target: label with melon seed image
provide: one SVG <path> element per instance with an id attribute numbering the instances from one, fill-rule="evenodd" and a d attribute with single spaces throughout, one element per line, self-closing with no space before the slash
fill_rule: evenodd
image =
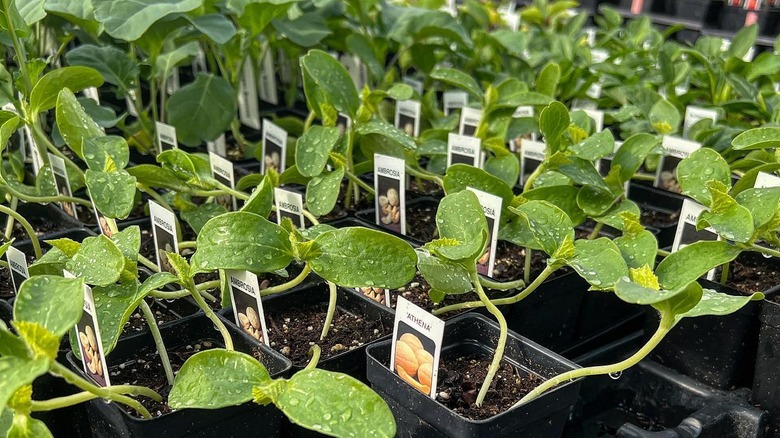
<path id="1" fill-rule="evenodd" d="M 437 378 L 444 328 L 444 321 L 421 309 L 402 297 L 398 297 L 391 355 L 391 369 L 403 380 L 422 393 L 435 399 Z"/>

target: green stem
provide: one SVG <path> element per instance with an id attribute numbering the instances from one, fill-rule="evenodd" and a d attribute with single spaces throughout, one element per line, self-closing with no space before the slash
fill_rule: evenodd
<path id="1" fill-rule="evenodd" d="M 266 296 L 282 292 L 294 287 L 298 285 L 308 276 L 311 271 L 311 269 L 308 263 L 305 263 L 304 267 L 300 274 L 291 280 L 285 283 L 267 288 L 261 291 L 261 296 Z"/>
<path id="2" fill-rule="evenodd" d="M 4 235 L 6 241 L 10 240 L 13 232 L 13 228 L 15 221 L 13 217 L 9 216 L 7 221 L 5 230 Z M 10 209 L 16 211 L 18 204 L 18 198 L 14 197 L 11 197 L 10 205 Z"/>
<path id="3" fill-rule="evenodd" d="M 313 225 L 319 225 L 319 221 L 318 220 L 312 213 L 305 209 L 302 209 L 302 213 L 306 219 L 307 217 L 312 224 Z"/>
<path id="4" fill-rule="evenodd" d="M 316 114 L 314 111 L 310 111 L 306 119 L 305 119 L 303 132 L 305 132 L 311 127 L 313 123 L 316 118 Z"/>
<path id="5" fill-rule="evenodd" d="M 488 370 L 487 374 L 479 392 L 475 404 L 481 406 L 484 400 L 496 373 L 498 371 L 503 354 L 507 337 L 508 329 L 506 321 L 503 315 L 500 311 L 489 299 L 482 288 L 479 276 L 476 270 L 472 269 L 470 274 L 477 293 L 489 312 L 498 320 L 500 332 L 494 355 Z"/>
<path id="6" fill-rule="evenodd" d="M 27 67 L 27 62 L 25 50 L 16 33 L 15 24 L 11 18 L 5 20 L 8 27 L 8 34 L 10 35 L 19 66 L 18 65 L 28 93 L 32 91 L 32 84 Z M 3 10 L 5 17 L 13 17 L 10 7 L 10 0 L 2 0 Z"/>
<path id="7" fill-rule="evenodd" d="M 495 290 L 504 291 L 514 289 L 524 288 L 527 283 L 522 280 L 517 280 L 509 282 L 497 282 L 481 276 L 480 278 L 480 282 L 483 287 L 488 289 Z"/>
<path id="8" fill-rule="evenodd" d="M 178 243 L 178 247 L 179 249 L 196 248 L 197 246 L 197 242 L 195 241 L 183 241 Z"/>
<path id="9" fill-rule="evenodd" d="M 548 380 L 543 383 L 530 392 L 512 407 L 519 406 L 536 398 L 548 390 L 566 382 L 582 377 L 597 375 L 603 375 L 621 372 L 636 364 L 648 355 L 661 341 L 674 325 L 674 316 L 672 312 L 662 312 L 659 326 L 655 333 L 641 349 L 628 358 L 615 364 L 581 368 L 563 373 Z"/>
<path id="10" fill-rule="evenodd" d="M 309 353 L 311 358 L 309 362 L 304 369 L 304 371 L 308 370 L 315 369 L 319 361 L 321 354 L 321 348 L 316 344 L 311 346 Z"/>
<path id="11" fill-rule="evenodd" d="M 329 301 L 328 308 L 325 321 L 320 338 L 320 340 L 324 340 L 328 333 L 334 317 L 336 308 L 337 294 L 337 289 L 335 284 L 329 281 L 328 280 L 329 294 Z"/>
<path id="12" fill-rule="evenodd" d="M 29 236 L 33 247 L 36 259 L 40 259 L 42 255 L 40 244 L 38 237 L 35 233 L 34 229 L 28 221 L 16 211 L 4 205 L 0 204 L 0 213 L 6 214 L 10 217 L 14 218 L 24 228 L 26 232 Z"/>
<path id="13" fill-rule="evenodd" d="M 250 196 L 247 194 L 236 190 L 224 184 L 217 182 L 217 186 L 222 190 L 235 197 L 244 201 L 248 200 Z"/>
<path id="14" fill-rule="evenodd" d="M 186 287 L 190 292 L 191 295 L 198 305 L 217 328 L 223 338 L 225 345 L 225 349 L 230 350 L 234 350 L 232 339 L 229 332 L 224 324 L 213 311 L 210 306 L 206 303 L 194 284 L 191 279 L 187 283 Z"/>
<path id="15" fill-rule="evenodd" d="M 423 171 L 420 169 L 416 169 L 412 166 L 406 165 L 405 167 L 406 173 L 410 174 L 410 175 L 422 180 L 427 180 L 435 182 L 439 187 L 443 187 L 443 180 L 440 176 L 427 172 Z"/>
<path id="16" fill-rule="evenodd" d="M 2 189 L 12 196 L 19 198 L 21 200 L 32 203 L 37 203 L 41 204 L 59 202 L 72 202 L 86 207 L 91 208 L 91 203 L 88 201 L 81 198 L 69 196 L 30 196 L 20 192 L 8 184 L 2 184 Z"/>
<path id="17" fill-rule="evenodd" d="M 643 181 L 655 181 L 655 179 L 656 179 L 654 175 L 640 174 L 636 174 L 631 177 L 632 180 Z"/>
<path id="18" fill-rule="evenodd" d="M 543 173 L 546 167 L 544 162 L 537 167 L 528 178 L 525 183 L 523 188 L 523 192 L 528 192 L 533 188 L 533 184 L 538 176 Z"/>
<path id="19" fill-rule="evenodd" d="M 755 244 L 751 244 L 750 249 L 757 252 L 775 257 L 780 257 L 780 251 L 775 250 L 768 248 Z"/>
<path id="20" fill-rule="evenodd" d="M 349 180 L 353 182 L 370 194 L 375 196 L 375 191 L 373 187 L 370 186 L 361 180 L 350 171 L 345 171 L 345 175 L 347 176 Z M 354 201 L 357 202 L 357 199 Z"/>
<path id="21" fill-rule="evenodd" d="M 159 273 L 160 271 L 159 267 L 154 263 L 142 255 L 138 253 L 138 261 L 153 272 L 154 273 Z"/>
<path id="22" fill-rule="evenodd" d="M 491 304 L 496 306 L 501 305 L 512 304 L 520 301 L 528 296 L 536 289 L 557 269 L 550 266 L 547 266 L 533 282 L 521 292 L 511 297 L 491 300 Z M 438 315 L 453 311 L 482 307 L 485 307 L 485 303 L 481 301 L 473 301 L 454 304 L 437 309 L 433 311 L 433 315 Z"/>
<path id="23" fill-rule="evenodd" d="M 104 399 L 115 401 L 126 405 L 136 410 L 139 414 L 145 418 L 151 418 L 151 415 L 146 408 L 137 401 L 129 397 L 120 394 L 116 392 L 116 388 L 110 387 L 103 388 L 89 382 L 77 374 L 58 362 L 52 361 L 50 367 L 50 372 L 55 375 L 59 376 L 80 389 L 93 393 Z M 161 402 L 163 398 L 154 391 L 150 389 L 142 387 L 134 387 L 137 395 L 149 397 L 156 401 Z"/>
<path id="24" fill-rule="evenodd" d="M 66 396 L 58 397 L 46 400 L 31 400 L 31 412 L 49 411 L 79 404 L 93 399 L 100 398 L 100 395 L 87 391 L 82 392 Z M 110 387 L 110 390 L 116 393 L 126 395 L 139 395 L 139 388 L 146 389 L 141 387 L 130 385 L 115 385 Z"/>
<path id="25" fill-rule="evenodd" d="M 153 313 L 145 300 L 141 300 L 140 306 L 149 327 L 161 360 L 169 385 L 173 387 L 174 377 L 173 372 L 166 348 Z"/>
<path id="26" fill-rule="evenodd" d="M 523 277 L 525 284 L 528 284 L 530 281 L 531 272 L 532 268 L 532 249 L 528 247 L 525 248 L 524 266 Z"/>
<path id="27" fill-rule="evenodd" d="M 666 257 L 670 255 L 671 253 L 671 252 L 660 249 L 657 250 L 657 255 L 662 257 Z"/>
<path id="28" fill-rule="evenodd" d="M 720 282 L 723 286 L 726 284 L 728 280 L 729 274 L 730 263 L 727 262 L 722 265 L 722 268 Z"/>
<path id="29" fill-rule="evenodd" d="M 599 222 L 594 227 L 592 231 L 588 236 L 588 240 L 592 240 L 596 239 L 599 235 L 604 225 L 603 223 Z"/>

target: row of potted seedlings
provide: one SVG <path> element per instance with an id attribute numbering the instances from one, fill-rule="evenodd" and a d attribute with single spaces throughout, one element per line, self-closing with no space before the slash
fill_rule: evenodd
<path id="1" fill-rule="evenodd" d="M 771 179 L 778 128 L 756 126 L 775 120 L 774 54 L 764 54 L 752 64 L 744 62 L 756 29 L 745 30 L 724 53 L 720 39 L 704 38 L 693 48 L 679 46 L 639 21 L 625 26 L 607 11 L 597 32 L 582 31 L 583 18 L 568 14 L 566 2 L 540 3 L 521 12 L 525 29 L 492 28 L 439 11 L 387 6 L 393 28 L 375 39 L 370 57 L 358 48 L 367 40 L 356 31 L 344 39 L 355 55 L 336 39 L 327 42 L 347 52 L 342 57 L 308 47 L 325 45 L 297 34 L 292 17 L 273 25 L 299 48 L 253 21 L 264 9 L 247 5 L 224 15 L 182 11 L 179 19 L 119 27 L 100 5 L 93 14 L 117 45 L 82 44 L 66 52 L 66 67 L 32 71 L 16 30 L 9 31 L 22 94 L 2 116 L 2 144 L 23 133 L 26 145 L 8 152 L 2 182 L 10 204 L 0 209 L 11 217 L 5 246 L 14 310 L 4 318 L 2 431 L 47 434 L 37 414 L 89 401 L 87 421 L 73 425 L 101 436 L 255 430 L 257 423 L 278 434 L 285 415 L 292 423 L 328 435 L 469 435 L 481 432 L 560 436 L 579 393 L 585 403 L 566 433 L 604 427 L 641 435 L 637 426 L 599 418 L 625 400 L 605 407 L 592 401 L 607 392 L 619 395 L 623 384 L 644 395 L 642 374 L 680 392 L 686 387 L 670 368 L 699 380 L 703 395 L 672 414 L 641 406 L 638 418 L 653 416 L 647 427 L 676 427 L 682 410 L 711 427 L 729 427 L 713 411 L 744 416 L 759 435 L 765 418 L 730 389 L 754 385 L 754 401 L 770 409 L 777 401 L 771 381 L 772 357 L 758 355 L 756 379 L 749 378 L 756 356 L 758 300 L 776 284 L 754 285 L 750 279 L 776 252 L 778 193 Z M 306 106 L 294 81 L 285 91 L 297 105 L 261 123 L 247 51 L 265 63 L 276 49 L 306 55 L 286 67 L 299 69 Z M 45 216 L 34 209 L 48 210 L 50 225 L 65 225 L 62 213 L 76 214 L 91 231 L 46 236 L 43 246 L 30 223 Z M 359 90 L 353 84 L 378 61 L 382 41 L 399 41 L 398 55 Z M 191 59 L 207 69 L 167 97 L 168 81 L 186 82 L 183 65 Z M 117 108 L 131 114 L 114 123 L 78 92 L 82 92 Z M 82 392 L 41 393 L 41 375 L 64 380 Z M 772 304 L 763 302 L 761 345 L 772 346 Z M 137 64 L 117 47 L 137 49 L 152 70 L 144 88 Z M 477 60 L 520 70 L 528 82 L 481 69 Z M 437 39 L 444 36 L 469 55 L 477 44 L 481 55 L 464 61 Z M 440 53 L 438 65 L 399 55 L 427 49 Z M 268 94 L 277 70 L 264 65 L 257 84 Z M 350 20 L 371 28 L 379 26 L 352 4 Z M 592 387 L 584 375 L 618 379 L 607 389 Z M 186 42 L 192 26 L 204 35 L 201 51 Z M 302 17 L 340 12 L 304 4 Z M 241 28 L 229 39 L 215 30 L 226 23 Z M 100 33 L 61 11 L 51 10 L 92 34 Z M 540 56 L 540 47 L 557 39 L 553 57 Z M 621 84 L 629 79 L 657 86 L 656 91 Z M 32 177 L 25 175 L 21 151 L 30 153 Z M 399 65 L 419 79 L 394 80 Z M 512 35 L 525 35 L 525 53 L 511 44 Z M 743 334 L 713 336 L 714 330 L 737 331 L 744 324 Z M 627 333 L 647 325 L 647 338 Z M 629 46 L 613 39 L 620 34 L 630 35 Z M 410 28 L 394 16 L 415 17 Z M 7 17 L 22 12 L 3 4 Z M 469 4 L 465 13 L 491 8 Z M 315 22 L 317 30 L 336 24 Z M 269 44 L 256 43 L 264 31 Z"/>

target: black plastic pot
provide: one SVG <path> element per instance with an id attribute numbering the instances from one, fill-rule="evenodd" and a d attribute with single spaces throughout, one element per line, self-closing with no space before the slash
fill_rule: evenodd
<path id="1" fill-rule="evenodd" d="M 666 212 L 680 212 L 683 202 L 687 197 L 683 195 L 671 192 L 647 185 L 636 182 L 631 182 L 629 188 L 629 198 L 641 206 L 646 206 Z"/>
<path id="2" fill-rule="evenodd" d="M 44 232 L 38 235 L 39 240 L 47 239 L 72 229 L 83 228 L 83 224 L 74 218 L 64 213 L 61 209 L 54 205 L 46 205 L 34 203 L 20 203 L 16 211 L 26 219 L 31 224 L 34 229 L 39 229 L 43 227 L 50 228 L 56 228 L 52 231 Z M 25 237 L 16 241 L 14 245 L 17 247 L 30 242 L 29 236 L 25 235 Z"/>
<path id="3" fill-rule="evenodd" d="M 721 30 L 732 31 L 736 32 L 744 27 L 748 11 L 740 6 L 734 6 L 724 5 L 720 12 L 720 19 L 719 21 Z"/>
<path id="4" fill-rule="evenodd" d="M 675 13 L 678 18 L 689 20 L 700 23 L 702 23 L 707 17 L 710 7 L 711 0 L 677 0 L 675 7 Z"/>
<path id="5" fill-rule="evenodd" d="M 4 300 L 0 300 L 0 321 L 4 322 L 8 326 L 13 318 L 13 307 L 12 302 Z"/>
<path id="6" fill-rule="evenodd" d="M 759 331 L 759 320 L 760 302 L 752 301 L 737 312 L 723 316 L 706 316 L 682 319 L 654 350 L 651 357 L 660 363 L 718 389 L 729 389 L 752 386 Z M 740 292 L 713 282 L 701 279 L 702 287 L 733 295 L 745 295 Z M 648 310 L 646 322 L 646 331 L 648 338 L 657 326 L 658 315 L 654 310 Z M 775 290 L 766 293 L 770 296 L 776 295 Z"/>
<path id="7" fill-rule="evenodd" d="M 780 437 L 780 371 L 780 321 L 780 303 L 770 298 L 764 301 L 760 315 L 760 331 L 754 379 L 752 390 L 753 402 L 762 409 L 768 411 L 769 419 L 769 426 L 768 437 Z"/>
<path id="8" fill-rule="evenodd" d="M 150 436 L 183 437 L 252 436 L 261 431 L 267 436 L 278 436 L 282 417 L 281 412 L 272 405 L 260 406 L 250 402 L 237 406 L 214 410 L 190 409 L 175 411 L 149 420 L 139 419 L 128 414 L 124 408 L 114 403 L 106 403 L 101 400 L 94 400 L 87 403 L 87 411 L 94 437 L 146 437 Z M 220 336 L 209 319 L 204 315 L 195 318 L 187 319 L 160 330 L 167 348 L 174 348 L 204 339 L 209 339 L 221 346 Z M 249 354 L 258 353 L 272 377 L 286 377 L 290 368 L 290 362 L 275 351 L 251 341 L 250 337 L 233 326 L 228 325 L 235 349 Z M 109 369 L 132 359 L 137 350 L 147 347 L 154 348 L 154 341 L 150 334 L 120 340 L 114 350 L 107 358 Z M 71 368 L 83 375 L 81 363 L 72 353 L 67 354 Z"/>
<path id="9" fill-rule="evenodd" d="M 560 386 L 530 403 L 510 410 L 485 420 L 475 421 L 459 416 L 441 404 L 421 393 L 389 370 L 391 340 L 372 345 L 367 349 L 368 361 L 368 378 L 374 390 L 386 400 L 396 418 L 398 437 L 495 437 L 499 436 L 546 437 L 559 437 L 579 391 L 581 379 Z M 442 353 L 443 356 L 456 356 L 477 352 L 492 356 L 499 330 L 497 325 L 482 315 L 469 313 L 446 322 Z M 577 365 L 533 342 L 510 331 L 507 341 L 504 360 L 527 372 L 534 373 L 546 378 L 577 368 Z"/>
<path id="10" fill-rule="evenodd" d="M 381 229 L 386 232 L 402 238 L 417 245 L 422 245 L 428 242 L 423 240 L 406 235 L 406 236 L 388 229 L 380 228 L 376 223 L 375 208 L 373 208 L 357 211 L 354 216 L 363 221 L 373 225 L 373 227 Z M 407 209 L 411 207 L 430 207 L 437 208 L 440 200 L 436 198 L 428 196 L 423 196 L 412 199 L 408 199 L 407 204 Z"/>

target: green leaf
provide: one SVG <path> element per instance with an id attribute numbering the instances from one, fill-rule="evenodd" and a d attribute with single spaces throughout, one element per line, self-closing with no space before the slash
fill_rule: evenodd
<path id="1" fill-rule="evenodd" d="M 238 21 L 241 28 L 249 30 L 253 37 L 262 33 L 273 20 L 285 14 L 296 1 L 292 0 L 227 0 L 227 8 L 239 16 Z"/>
<path id="2" fill-rule="evenodd" d="M 443 198 L 439 205 L 436 216 L 436 221 L 440 238 L 427 244 L 426 247 L 434 253 L 449 260 L 456 261 L 466 260 L 470 262 L 483 254 L 486 239 L 488 234 L 487 221 L 480 203 L 475 194 L 467 189 L 456 193 L 449 194 Z"/>
<path id="3" fill-rule="evenodd" d="M 536 85 L 536 91 L 541 94 L 554 98 L 556 93 L 556 88 L 557 88 L 561 73 L 559 65 L 553 62 L 548 62 L 542 69 L 537 76 Z"/>
<path id="4" fill-rule="evenodd" d="M 85 181 L 97 209 L 104 215 L 110 218 L 125 219 L 132 211 L 135 205 L 134 201 L 136 192 L 136 178 L 132 176 L 124 170 L 117 172 L 110 173 L 97 171 L 89 169 L 85 172 Z"/>
<path id="5" fill-rule="evenodd" d="M 322 174 L 313 178 L 308 182 L 306 192 L 306 204 L 310 212 L 316 216 L 321 216 L 331 212 L 337 201 L 345 171 L 344 167 L 337 167 L 334 171 L 322 173 Z"/>
<path id="6" fill-rule="evenodd" d="M 157 160 L 162 166 L 165 169 L 171 170 L 176 177 L 187 182 L 188 184 L 203 188 L 212 188 L 211 184 L 203 182 L 208 182 L 212 181 L 211 169 L 208 160 L 202 156 L 188 153 L 180 149 L 169 149 L 161 153 L 157 156 Z"/>
<path id="7" fill-rule="evenodd" d="M 776 148 L 780 147 L 780 127 L 761 127 L 747 130 L 736 136 L 732 141 L 732 147 L 736 150 L 752 150 L 759 149 Z"/>
<path id="8" fill-rule="evenodd" d="M 339 140 L 340 136 L 338 128 L 332 127 L 325 127 L 316 125 L 309 128 L 297 141 L 295 151 L 295 162 L 300 173 L 305 177 L 313 177 L 321 174 L 327 163 L 329 155 Z"/>
<path id="9" fill-rule="evenodd" d="M 14 305 L 14 321 L 35 323 L 57 336 L 61 337 L 78 322 L 82 314 L 84 287 L 83 279 L 76 278 L 66 278 L 49 275 L 41 275 L 31 277 L 22 283 Z"/>
<path id="10" fill-rule="evenodd" d="M 221 45 L 226 43 L 236 35 L 236 29 L 231 20 L 227 16 L 217 13 L 203 15 L 196 17 L 185 16 L 197 30 L 207 36 L 216 43 Z"/>
<path id="11" fill-rule="evenodd" d="M 607 129 L 594 134 L 583 141 L 570 147 L 569 149 L 573 154 L 582 159 L 590 161 L 594 161 L 605 157 L 609 155 L 613 152 L 615 143 L 614 138 L 611 131 Z"/>
<path id="12" fill-rule="evenodd" d="M 738 247 L 722 241 L 700 241 L 686 246 L 664 258 L 659 264 L 655 271 L 662 287 L 666 289 L 676 289 L 695 281 L 712 269 L 735 259 L 742 252 Z"/>
<path id="13" fill-rule="evenodd" d="M 112 0 L 92 0 L 95 10 L 95 19 L 104 25 L 106 33 L 115 38 L 126 41 L 134 41 L 141 37 L 154 23 L 171 14 L 187 12 L 202 6 L 202 0 L 151 0 L 128 2 L 119 2 Z"/>
<path id="14" fill-rule="evenodd" d="M 103 171 L 106 167 L 107 160 L 109 157 L 117 169 L 124 169 L 129 162 L 129 146 L 123 137 L 111 135 L 109 136 L 86 139 L 83 145 L 82 151 L 84 160 L 87 164 L 89 169 L 97 171 Z"/>
<path id="15" fill-rule="evenodd" d="M 89 139 L 105 135 L 102 129 L 88 116 L 72 91 L 64 87 L 58 94 L 56 108 L 56 120 L 59 131 L 68 147 L 80 157 L 83 156 L 82 148 L 85 141 Z"/>
<path id="16" fill-rule="evenodd" d="M 552 185 L 554 186 L 538 187 L 523 193 L 522 197 L 528 200 L 546 201 L 563 210 L 570 219 L 573 225 L 577 225 L 585 221 L 586 215 L 577 203 L 577 198 L 581 188 L 567 185 Z"/>
<path id="17" fill-rule="evenodd" d="M 319 10 L 313 12 L 304 14 L 292 21 L 284 19 L 277 19 L 272 22 L 274 28 L 281 34 L 297 45 L 303 47 L 311 47 L 318 44 L 332 33 L 325 18 Z"/>
<path id="18" fill-rule="evenodd" d="M 511 187 L 515 186 L 518 181 L 520 170 L 520 161 L 516 154 L 506 154 L 508 155 L 494 156 L 487 159 L 484 165 L 484 168 L 487 173 L 495 176 L 502 180 L 506 184 Z"/>
<path id="19" fill-rule="evenodd" d="M 298 372 L 288 381 L 283 390 L 273 400 L 276 406 L 294 423 L 330 436 L 356 436 L 393 437 L 396 431 L 393 415 L 386 403 L 379 395 L 363 383 L 350 376 L 320 369 L 311 369 Z"/>
<path id="20" fill-rule="evenodd" d="M 6 147 L 12 135 L 16 132 L 21 120 L 18 116 L 14 116 L 2 123 L 0 127 L 0 152 L 2 152 Z"/>
<path id="21" fill-rule="evenodd" d="M 94 68 L 102 75 L 106 82 L 118 87 L 124 96 L 132 87 L 134 78 L 138 75 L 138 65 L 129 57 L 127 53 L 113 46 L 109 45 L 100 47 L 93 45 L 85 44 L 68 51 L 65 56 L 68 64 L 85 66 Z"/>
<path id="22" fill-rule="evenodd" d="M 680 113 L 675 106 L 665 99 L 659 99 L 652 107 L 648 115 L 649 120 L 653 129 L 658 133 L 664 135 L 672 134 L 678 131 L 681 121 L 681 117 Z"/>
<path id="23" fill-rule="evenodd" d="M 656 136 L 644 133 L 632 135 L 624 142 L 615 154 L 610 172 L 610 176 L 615 176 L 617 185 L 621 186 L 626 182 L 630 180 L 645 161 L 646 157 L 652 153 L 660 153 L 661 140 Z"/>
<path id="24" fill-rule="evenodd" d="M 96 315 L 100 329 L 103 350 L 107 355 L 113 350 L 122 332 L 124 326 L 149 290 L 143 295 L 136 280 L 131 282 L 117 285 L 113 284 L 103 287 L 94 287 L 92 291 Z M 79 352 L 74 335 L 70 340 L 75 354 Z M 169 272 L 164 274 L 172 276 Z"/>
<path id="25" fill-rule="evenodd" d="M 417 147 L 414 139 L 405 132 L 380 119 L 373 119 L 367 122 L 359 124 L 356 130 L 357 134 L 364 136 L 370 135 L 372 134 L 384 137 L 399 145 L 404 149 L 410 151 L 414 151 Z"/>
<path id="26" fill-rule="evenodd" d="M 30 359 L 15 357 L 0 357 L 0 374 L 3 378 L 0 382 L 0 412 L 1 414 L 14 393 L 23 386 L 31 384 L 38 377 L 44 374 L 48 371 L 51 362 L 45 358 Z"/>
<path id="27" fill-rule="evenodd" d="M 245 212 L 230 212 L 214 218 L 205 224 L 197 238 L 197 250 L 192 259 L 192 265 L 194 269 L 205 272 L 218 269 L 247 270 L 258 273 L 269 272 L 284 268 L 293 260 L 292 249 L 288 234 L 279 226 L 256 214 Z"/>
<path id="28" fill-rule="evenodd" d="M 361 61 L 367 68 L 374 79 L 380 80 L 385 72 L 384 63 L 379 61 L 374 51 L 374 41 L 371 37 L 358 33 L 353 33 L 346 37 L 346 45 L 350 48 L 350 52 L 359 57 Z M 411 99 L 411 94 L 405 99 Z"/>
<path id="29" fill-rule="evenodd" d="M 325 279 L 344 287 L 372 286 L 386 288 L 397 288 L 405 285 L 412 280 L 416 272 L 415 265 L 418 257 L 411 245 L 399 238 L 380 231 L 359 227 L 348 227 L 325 232 L 315 238 L 315 252 L 308 261 L 313 271 Z"/>
<path id="30" fill-rule="evenodd" d="M 638 205 L 632 201 L 624 199 L 622 201 L 614 205 L 606 211 L 603 215 L 594 217 L 593 220 L 604 224 L 622 231 L 625 231 L 625 227 L 624 222 L 621 216 L 626 213 L 630 213 L 637 217 L 641 215 Z"/>
<path id="31" fill-rule="evenodd" d="M 103 235 L 85 238 L 79 250 L 66 265 L 66 269 L 76 276 L 83 279 L 85 283 L 98 286 L 106 286 L 116 282 L 124 268 L 124 255 L 112 240 Z"/>
<path id="32" fill-rule="evenodd" d="M 140 164 L 127 169 L 128 173 L 136 178 L 138 182 L 153 187 L 167 189 L 180 192 L 186 192 L 191 188 L 185 182 L 180 180 L 176 174 L 171 170 L 154 165 L 148 164 Z"/>
<path id="33" fill-rule="evenodd" d="M 66 87 L 72 91 L 77 92 L 89 87 L 100 87 L 103 83 L 103 79 L 99 72 L 92 68 L 80 66 L 69 66 L 50 71 L 38 80 L 33 89 L 30 98 L 30 109 L 32 114 L 38 114 L 39 112 L 51 109 L 55 107 L 58 95 L 61 90 Z"/>
<path id="34" fill-rule="evenodd" d="M 547 164 L 549 170 L 556 171 L 564 175 L 570 179 L 577 185 L 588 185 L 606 190 L 607 186 L 600 174 L 592 162 L 573 156 L 566 155 L 559 151 L 548 159 Z"/>
<path id="35" fill-rule="evenodd" d="M 649 231 L 643 229 L 636 234 L 625 234 L 613 240 L 617 246 L 628 268 L 641 268 L 645 266 L 653 267 L 657 255 L 658 243 L 654 235 Z"/>
<path id="36" fill-rule="evenodd" d="M 665 290 L 667 289 L 657 290 L 642 286 L 637 283 L 633 282 L 627 277 L 622 277 L 615 285 L 615 294 L 623 301 L 634 304 L 647 305 L 651 305 L 663 302 L 672 298 L 686 291 L 688 284 L 684 284 L 680 288 L 673 290 Z"/>
<path id="37" fill-rule="evenodd" d="M 677 320 L 688 317 L 695 317 L 712 315 L 721 316 L 727 315 L 735 312 L 739 310 L 751 301 L 763 300 L 764 294 L 758 292 L 748 296 L 735 296 L 717 292 L 709 289 L 703 289 L 703 294 L 701 300 L 691 309 L 684 313 L 677 315 Z"/>
<path id="38" fill-rule="evenodd" d="M 456 164 L 447 168 L 447 172 L 443 179 L 443 187 L 447 195 L 465 190 L 469 187 L 498 196 L 502 199 L 502 211 L 506 212 L 514 197 L 511 187 L 499 178 L 490 174 L 486 171 L 475 167 L 463 164 Z"/>
<path id="39" fill-rule="evenodd" d="M 604 290 L 612 289 L 621 277 L 628 275 L 628 268 L 617 245 L 607 238 L 601 238 L 593 240 L 578 240 L 574 242 L 575 248 L 575 256 L 567 260 L 567 264 L 571 267 L 595 289 Z"/>
<path id="40" fill-rule="evenodd" d="M 750 49 L 755 43 L 758 33 L 758 24 L 753 24 L 739 30 L 734 37 L 728 51 L 729 56 L 741 59 L 747 54 Z"/>
<path id="41" fill-rule="evenodd" d="M 138 254 L 140 249 L 141 241 L 141 234 L 139 226 L 133 225 L 113 234 L 111 239 L 124 255 L 124 257 L 132 261 L 137 261 Z"/>
<path id="42" fill-rule="evenodd" d="M 483 97 L 483 93 L 481 88 L 475 79 L 470 75 L 460 70 L 446 67 L 436 67 L 430 74 L 431 79 L 437 80 L 446 84 L 462 89 L 467 92 L 478 101 L 482 101 Z"/>
<path id="43" fill-rule="evenodd" d="M 357 91 L 351 78 L 342 64 L 326 53 L 320 50 L 312 50 L 300 59 L 301 68 L 305 77 L 304 87 L 307 97 L 314 93 L 318 93 L 339 111 L 348 114 L 354 121 L 360 102 Z M 318 89 L 313 91 L 310 86 L 314 86 Z M 319 108 L 310 107 L 318 112 Z"/>
<path id="44" fill-rule="evenodd" d="M 15 0 L 15 4 L 21 17 L 23 18 L 25 23 L 29 26 L 31 26 L 46 17 L 46 12 L 44 9 L 44 0 Z"/>
<path id="45" fill-rule="evenodd" d="M 212 141 L 228 130 L 237 110 L 233 89 L 225 79 L 215 75 L 199 73 L 193 82 L 179 89 L 171 96 L 166 105 L 168 122 L 176 128 L 178 142 L 190 146 L 196 146 L 206 141 Z"/>
<path id="46" fill-rule="evenodd" d="M 539 122 L 540 131 L 541 131 L 547 144 L 551 149 L 553 153 L 558 151 L 558 145 L 563 134 L 569 126 L 571 122 L 568 109 L 561 103 L 556 101 L 543 109 L 540 115 Z"/>
<path id="47" fill-rule="evenodd" d="M 678 181 L 682 189 L 682 193 L 691 197 L 700 203 L 707 206 L 711 205 L 712 200 L 707 186 L 708 182 L 714 180 L 719 181 L 727 186 L 731 184 L 731 173 L 729 165 L 718 152 L 709 148 L 702 148 L 697 150 L 688 157 L 682 160 L 677 167 L 677 175 Z"/>
<path id="48" fill-rule="evenodd" d="M 448 260 L 435 257 L 424 251 L 418 251 L 418 256 L 417 267 L 422 275 L 433 289 L 446 294 L 461 294 L 473 290 L 473 288 L 468 271 L 461 265 Z"/>
<path id="49" fill-rule="evenodd" d="M 263 365 L 251 356 L 240 352 L 221 349 L 213 349 L 205 351 L 198 352 L 187 360 L 177 374 L 172 388 L 168 398 L 169 405 L 175 409 L 195 408 L 202 409 L 216 409 L 239 405 L 252 400 L 252 390 L 255 385 L 267 385 L 271 379 L 267 370 Z"/>
<path id="50" fill-rule="evenodd" d="M 736 195 L 735 200 L 750 212 L 753 222 L 753 227 L 757 230 L 770 223 L 777 214 L 780 203 L 780 188 L 773 187 L 771 188 L 750 188 L 743 191 Z"/>
<path id="51" fill-rule="evenodd" d="M 30 416 L 16 412 L 13 417 L 13 424 L 8 433 L 7 438 L 52 438 L 53 436 L 47 426 L 43 421 L 33 418 Z"/>
<path id="52" fill-rule="evenodd" d="M 227 212 L 227 210 L 224 206 L 214 203 L 204 203 L 192 210 L 181 212 L 181 218 L 186 221 L 195 233 L 199 233 L 203 226 L 211 219 Z"/>
<path id="53" fill-rule="evenodd" d="M 267 218 L 272 210 L 273 204 L 274 188 L 279 185 L 279 175 L 270 168 L 266 172 L 257 188 L 252 193 L 241 209 L 241 211 L 252 213 Z"/>
<path id="54" fill-rule="evenodd" d="M 697 227 L 702 225 L 702 228 L 709 226 L 713 228 L 719 235 L 726 239 L 742 243 L 748 242 L 751 238 L 754 231 L 752 218 L 749 210 L 737 203 L 734 199 L 729 196 L 726 185 L 717 181 L 710 181 L 707 185 L 712 201 L 712 206 L 709 210 L 701 213 Z"/>
<path id="55" fill-rule="evenodd" d="M 514 242 L 536 249 L 540 249 L 552 257 L 567 241 L 574 242 L 574 228 L 569 218 L 563 210 L 545 201 L 529 201 L 517 207 L 510 208 L 511 211 L 525 219 L 529 227 L 526 235 L 532 236 L 537 245 L 533 245 L 529 242 Z"/>

